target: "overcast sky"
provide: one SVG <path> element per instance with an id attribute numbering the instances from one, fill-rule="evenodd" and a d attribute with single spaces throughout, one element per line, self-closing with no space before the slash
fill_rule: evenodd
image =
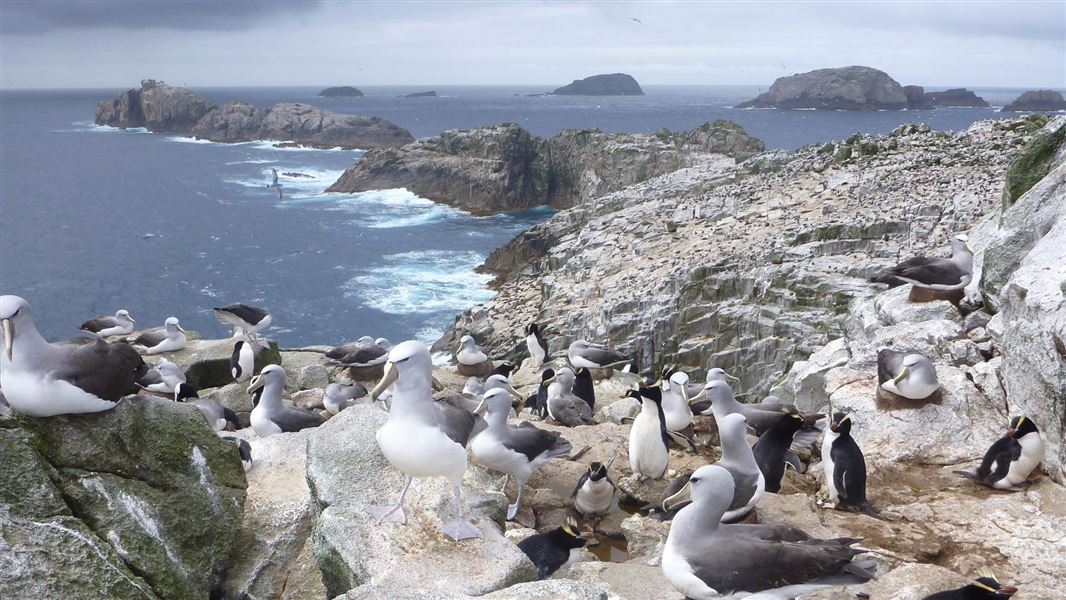
<path id="1" fill-rule="evenodd" d="M 643 84 L 768 84 L 779 76 L 824 67 L 858 64 L 881 68 L 903 84 L 1066 88 L 1066 0 L 1043 2 L 739 3 L 735 2 L 583 3 L 531 2 L 338 2 L 249 0 L 222 3 L 160 0 L 152 2 L 1 0 L 0 7 L 0 88 L 129 87 L 148 77 L 193 86 L 294 85 L 396 85 L 531 84 L 553 86 L 595 73 L 628 72 Z"/>

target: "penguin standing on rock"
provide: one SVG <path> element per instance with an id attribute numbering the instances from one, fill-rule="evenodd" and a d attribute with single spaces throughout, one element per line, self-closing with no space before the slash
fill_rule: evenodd
<path id="1" fill-rule="evenodd" d="M 230 358 L 231 373 L 236 383 L 242 383 L 250 380 L 254 373 L 255 352 L 253 346 L 249 343 L 243 340 L 238 340 L 234 345 Z"/>
<path id="2" fill-rule="evenodd" d="M 575 371 L 575 380 L 572 393 L 585 401 L 589 406 L 590 410 L 595 411 L 595 392 L 594 385 L 591 373 L 587 368 L 581 367 Z"/>
<path id="3" fill-rule="evenodd" d="M 797 413 L 789 413 L 780 417 L 777 422 L 758 439 L 752 449 L 754 457 L 765 480 L 765 492 L 779 493 L 786 464 L 786 455 L 789 451 L 796 433 L 802 429 L 804 425 L 803 417 Z"/>
<path id="4" fill-rule="evenodd" d="M 629 453 L 631 468 L 638 481 L 649 478 L 660 479 L 666 474 L 669 458 L 669 445 L 672 440 L 681 446 L 694 452 L 697 450 L 692 442 L 681 434 L 667 430 L 665 416 L 662 405 L 662 389 L 658 386 L 641 385 L 640 389 L 627 392 L 626 397 L 632 397 L 641 401 L 642 406 L 631 427 L 629 439 Z"/>
<path id="5" fill-rule="evenodd" d="M 990 574 L 983 574 L 971 583 L 961 588 L 940 592 L 927 596 L 922 600 L 990 600 L 1008 598 L 1017 592 L 1017 588 L 1010 586 L 1003 586 Z"/>
<path id="6" fill-rule="evenodd" d="M 526 336 L 525 341 L 528 350 L 532 359 L 534 368 L 540 368 L 546 361 L 548 354 L 548 345 L 542 334 L 539 326 L 535 323 L 530 323 L 525 329 Z"/>
<path id="7" fill-rule="evenodd" d="M 988 449 L 981 464 L 975 472 L 956 471 L 956 473 L 979 482 L 992 488 L 1015 491 L 1022 490 L 1019 486 L 1027 480 L 1031 472 L 1037 467 L 1044 457 L 1045 445 L 1035 424 L 1032 420 L 1024 416 L 1015 416 L 1009 422 L 1008 431 Z"/>
<path id="8" fill-rule="evenodd" d="M 571 496 L 576 510 L 585 517 L 596 517 L 605 515 L 611 511 L 615 503 L 615 484 L 608 474 L 608 469 L 613 462 L 614 457 L 607 464 L 593 462 L 579 479 Z"/>
<path id="9" fill-rule="evenodd" d="M 822 448 L 822 463 L 830 499 L 838 508 L 853 506 L 869 516 L 877 516 L 877 511 L 871 506 L 866 497 L 866 466 L 864 457 L 858 445 L 850 435 L 852 422 L 850 413 L 839 412 L 832 415 L 829 428 L 824 434 Z"/>
<path id="10" fill-rule="evenodd" d="M 543 371 L 541 375 L 541 380 L 536 393 L 530 395 L 525 402 L 525 407 L 541 418 L 546 418 L 547 414 L 547 391 L 550 383 L 556 375 L 554 370 L 549 368 Z"/>
<path id="11" fill-rule="evenodd" d="M 589 541 L 586 536 L 579 531 L 575 520 L 568 516 L 563 525 L 549 532 L 532 535 L 517 544 L 536 566 L 541 579 L 547 578 L 569 562 L 571 550 L 584 547 Z"/>

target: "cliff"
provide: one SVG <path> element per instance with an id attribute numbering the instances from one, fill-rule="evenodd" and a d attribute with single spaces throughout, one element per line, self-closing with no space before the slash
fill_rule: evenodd
<path id="1" fill-rule="evenodd" d="M 1066 102 L 1061 93 L 1051 90 L 1036 90 L 1034 91 L 1028 91 L 1024 93 L 1012 102 L 1002 108 L 1002 111 L 1007 112 L 1015 111 L 1019 112 L 1024 111 L 1055 111 L 1066 110 Z"/>
<path id="2" fill-rule="evenodd" d="M 925 94 L 927 98 L 934 106 L 941 107 L 986 107 L 990 105 L 982 98 L 978 96 L 972 91 L 962 88 L 956 88 L 938 92 L 928 92 Z"/>
<path id="3" fill-rule="evenodd" d="M 361 97 L 364 95 L 361 90 L 351 86 L 338 86 L 324 89 L 318 95 L 322 97 Z"/>
<path id="4" fill-rule="evenodd" d="M 810 108 L 836 110 L 894 110 L 908 108 L 908 98 L 900 84 L 880 70 L 862 66 L 821 69 L 779 78 L 771 86 L 769 91 L 752 100 L 740 104 L 735 108 Z"/>
<path id="5" fill-rule="evenodd" d="M 574 338 L 597 340 L 632 354 L 642 368 L 678 363 L 697 379 L 712 365 L 741 373 L 741 388 L 756 394 L 765 392 L 792 365 L 836 334 L 852 300 L 870 297 L 879 290 L 863 281 L 867 274 L 905 254 L 942 252 L 950 235 L 967 229 L 999 205 L 1010 155 L 999 150 L 1027 141 L 1041 121 L 982 122 L 957 135 L 929 131 L 928 127 L 904 126 L 887 137 L 854 136 L 841 143 L 759 154 L 739 164 L 727 161 L 697 163 L 585 201 L 528 230 L 489 256 L 484 269 L 498 275 L 496 298 L 462 314 L 436 347 L 452 347 L 461 334 L 471 334 L 501 357 L 520 357 L 523 326 L 532 320 L 559 334 L 550 340 L 552 353 L 562 351 Z"/>
<path id="6" fill-rule="evenodd" d="M 152 131 L 187 134 L 200 139 L 230 143 L 258 140 L 274 140 L 319 147 L 335 147 L 364 149 L 401 146 L 414 140 L 408 131 L 377 117 L 336 113 L 301 103 L 281 103 L 264 110 L 243 102 L 235 102 L 219 107 L 189 90 L 146 79 L 140 89 L 128 90 L 112 101 L 100 102 L 97 107 L 95 123 L 117 127 L 144 127 Z"/>
<path id="7" fill-rule="evenodd" d="M 593 96 L 616 95 L 645 95 L 639 84 L 631 75 L 622 73 L 613 74 L 600 74 L 573 81 L 572 83 L 554 90 L 551 94 L 558 95 L 589 95 Z"/>
<path id="8" fill-rule="evenodd" d="M 350 168 L 326 191 L 352 193 L 375 189 L 403 187 L 423 197 L 462 208 L 476 214 L 489 214 L 547 204 L 561 209 L 687 165 L 725 155 L 743 157 L 764 149 L 760 141 L 747 135 L 738 124 L 718 120 L 682 134 L 663 131 L 656 134 L 611 134 L 596 130 L 566 130 L 548 140 L 532 135 L 514 123 L 468 130 L 453 130 L 398 148 L 369 152 Z"/>

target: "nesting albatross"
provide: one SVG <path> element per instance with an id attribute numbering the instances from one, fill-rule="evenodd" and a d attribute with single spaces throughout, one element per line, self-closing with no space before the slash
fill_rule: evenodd
<path id="1" fill-rule="evenodd" d="M 573 366 L 595 369 L 618 367 L 630 362 L 629 358 L 619 352 L 594 345 L 584 340 L 578 340 L 571 343 L 568 349 L 568 358 Z"/>
<path id="2" fill-rule="evenodd" d="M 80 329 L 94 334 L 103 338 L 119 335 L 129 335 L 134 329 L 135 321 L 127 310 L 121 309 L 116 312 L 114 316 L 101 315 L 88 320 L 81 324 Z"/>
<path id="3" fill-rule="evenodd" d="M 881 389 L 910 400 L 924 400 L 931 397 L 938 391 L 940 386 L 935 369 L 928 358 L 920 354 L 903 352 L 890 349 L 883 349 L 878 352 L 877 360 L 878 372 L 878 381 Z"/>
<path id="4" fill-rule="evenodd" d="M 951 239 L 952 256 L 947 259 L 918 256 L 907 259 L 897 265 L 880 270 L 868 279 L 871 283 L 886 283 L 892 288 L 909 283 L 917 287 L 927 288 L 940 291 L 949 291 L 964 288 L 971 282 L 973 267 L 973 253 L 968 244 L 968 236 L 960 234 Z"/>
<path id="5" fill-rule="evenodd" d="M 134 349 L 122 342 L 108 344 L 99 338 L 87 344 L 53 344 L 46 341 L 36 329 L 29 303 L 18 295 L 0 295 L 0 321 L 3 329 L 4 347 L 0 357 L 0 386 L 9 405 L 15 410 L 35 417 L 97 412 L 110 409 L 124 396 L 136 390 L 135 381 L 147 372 L 148 367 Z"/>
<path id="6" fill-rule="evenodd" d="M 144 332 L 131 342 L 134 349 L 149 355 L 178 351 L 184 348 L 187 340 L 185 331 L 181 327 L 179 321 L 176 317 L 170 317 L 166 319 L 163 331 Z"/>
<path id="7" fill-rule="evenodd" d="M 394 390 L 388 420 L 376 433 L 378 445 L 387 460 L 407 476 L 398 502 L 392 506 L 367 506 L 367 512 L 381 521 L 404 523 L 403 501 L 414 477 L 446 477 L 451 482 L 459 513 L 458 518 L 442 525 L 441 532 L 454 540 L 482 537 L 481 533 L 467 518 L 461 495 L 461 484 L 468 465 L 466 448 L 476 421 L 474 414 L 442 402 L 434 402 L 432 396 L 432 363 L 429 349 L 418 341 L 405 341 L 395 346 L 389 353 L 383 378 L 368 395 L 373 403 L 390 385 Z"/>

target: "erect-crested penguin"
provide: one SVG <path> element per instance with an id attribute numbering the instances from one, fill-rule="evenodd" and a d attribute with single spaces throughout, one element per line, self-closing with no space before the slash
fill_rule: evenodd
<path id="1" fill-rule="evenodd" d="M 255 351 L 251 343 L 239 339 L 234 345 L 233 351 L 230 357 L 230 362 L 231 374 L 236 382 L 241 383 L 250 380 L 254 373 L 255 355 Z"/>
<path id="2" fill-rule="evenodd" d="M 546 361 L 549 352 L 547 343 L 542 334 L 540 327 L 535 323 L 531 323 L 525 327 L 526 338 L 525 339 L 526 346 L 531 356 L 533 368 L 540 368 Z"/>
<path id="3" fill-rule="evenodd" d="M 804 424 L 803 417 L 797 413 L 788 413 L 782 415 L 775 424 L 768 429 L 756 442 L 752 449 L 754 457 L 764 477 L 765 483 L 765 491 L 773 493 L 779 493 L 786 464 L 785 457 L 793 442 L 795 434 L 803 428 Z"/>
<path id="4" fill-rule="evenodd" d="M 548 388 L 555 376 L 555 371 L 549 368 L 544 370 L 541 375 L 541 381 L 536 392 L 525 399 L 525 407 L 535 414 L 543 419 L 548 415 L 547 406 Z"/>
<path id="5" fill-rule="evenodd" d="M 983 574 L 969 584 L 960 588 L 941 592 L 927 596 L 922 600 L 1000 600 L 1010 597 L 1017 592 L 1017 588 L 1010 586 L 1003 586 L 992 574 Z"/>
<path id="6" fill-rule="evenodd" d="M 864 457 L 859 447 L 850 434 L 852 422 L 850 413 L 837 412 L 831 416 L 831 421 L 828 429 L 824 434 L 822 446 L 822 463 L 830 499 L 837 507 L 849 506 L 854 507 L 871 516 L 876 516 L 877 512 L 869 503 L 866 496 L 866 466 Z"/>
<path id="7" fill-rule="evenodd" d="M 1037 426 L 1029 417 L 1017 416 L 1010 419 L 1008 429 L 1004 436 L 992 444 L 985 454 L 981 464 L 975 472 L 956 471 L 956 473 L 978 481 L 988 486 L 998 489 L 1021 490 L 1019 486 L 1027 480 L 1030 474 L 1044 458 L 1045 446 Z"/>
<path id="8" fill-rule="evenodd" d="M 611 511 L 615 504 L 615 484 L 608 474 L 608 469 L 614 460 L 613 456 L 608 463 L 593 462 L 579 479 L 571 496 L 574 506 L 578 513 L 588 517 L 596 517 L 605 515 Z"/>
<path id="9" fill-rule="evenodd" d="M 591 411 L 595 411 L 595 390 L 591 372 L 586 367 L 578 367 L 575 373 L 575 381 L 573 387 L 573 393 L 587 403 Z"/>
<path id="10" fill-rule="evenodd" d="M 524 552 L 537 567 L 539 576 L 542 579 L 550 576 L 567 563 L 570 559 L 571 550 L 583 547 L 588 543 L 587 537 L 579 531 L 576 521 L 572 517 L 568 517 L 563 525 L 549 532 L 532 535 L 518 543 L 518 547 Z"/>

